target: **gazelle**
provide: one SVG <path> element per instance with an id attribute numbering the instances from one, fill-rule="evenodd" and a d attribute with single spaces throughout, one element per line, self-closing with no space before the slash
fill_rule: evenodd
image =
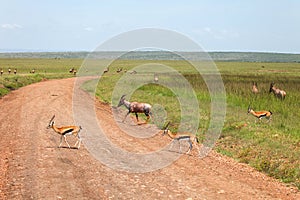
<path id="1" fill-rule="evenodd" d="M 284 100 L 286 95 L 286 92 L 283 90 L 281 90 L 277 88 L 274 86 L 274 82 L 273 81 L 270 85 L 270 89 L 269 91 L 270 93 L 273 92 L 275 96 L 276 97 L 282 100 Z"/>
<path id="2" fill-rule="evenodd" d="M 131 113 L 135 113 L 137 121 L 138 122 L 139 122 L 138 115 L 138 113 L 144 113 L 147 117 L 146 124 L 149 121 L 150 117 L 151 114 L 152 116 L 151 109 L 151 105 L 147 103 L 131 102 L 125 100 L 125 96 L 127 95 L 122 95 L 122 97 L 120 99 L 118 106 L 119 107 L 123 105 L 128 109 L 128 112 L 125 116 L 122 122 L 124 122 L 127 116 Z"/>
<path id="3" fill-rule="evenodd" d="M 35 73 L 35 69 L 33 69 L 29 72 L 33 74 Z"/>
<path id="4" fill-rule="evenodd" d="M 177 141 L 179 142 L 179 151 L 181 154 L 181 145 L 180 141 L 187 141 L 189 144 L 189 150 L 185 153 L 188 154 L 189 154 L 193 147 L 193 143 L 197 148 L 199 151 L 199 145 L 198 147 L 199 142 L 197 136 L 193 134 L 188 132 L 184 132 L 176 133 L 176 134 L 171 132 L 168 128 L 170 124 L 170 122 L 168 122 L 168 123 L 164 129 L 163 134 L 162 133 L 163 137 L 166 133 L 171 139 L 173 139 L 171 147 L 172 147 L 174 142 Z"/>
<path id="5" fill-rule="evenodd" d="M 11 69 L 9 67 L 8 71 L 9 75 L 11 73 Z"/>
<path id="6" fill-rule="evenodd" d="M 253 94 L 257 94 L 259 91 L 257 87 L 257 83 L 255 82 L 253 82 L 252 87 L 252 92 Z"/>
<path id="7" fill-rule="evenodd" d="M 0 72 L 1 73 L 1 77 L 2 76 L 4 72 L 2 68 Z"/>
<path id="8" fill-rule="evenodd" d="M 66 136 L 71 135 L 77 137 L 77 140 L 75 144 L 74 143 L 75 148 L 78 142 L 78 146 L 77 149 L 79 149 L 80 148 L 81 140 L 79 133 L 82 128 L 81 126 L 68 126 L 58 127 L 54 124 L 54 120 L 55 116 L 54 114 L 53 117 L 51 119 L 47 128 L 51 128 L 57 133 L 61 135 L 59 147 L 60 148 L 63 141 L 62 140 L 64 137 L 64 141 L 65 141 L 69 148 L 71 148 L 68 142 L 67 141 Z"/>
<path id="9" fill-rule="evenodd" d="M 14 69 L 14 74 L 17 74 L 17 69 Z"/>
<path id="10" fill-rule="evenodd" d="M 248 109 L 248 114 L 251 113 L 252 115 L 256 117 L 260 120 L 263 118 L 264 118 L 268 119 L 268 123 L 271 119 L 272 113 L 271 111 L 254 111 L 250 106 L 249 104 Z"/>

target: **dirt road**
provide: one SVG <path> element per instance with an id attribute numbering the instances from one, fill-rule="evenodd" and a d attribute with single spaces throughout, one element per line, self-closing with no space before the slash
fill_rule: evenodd
<path id="1" fill-rule="evenodd" d="M 57 148 L 60 136 L 50 129 L 45 129 L 53 114 L 56 114 L 56 125 L 63 125 L 73 124 L 72 101 L 72 95 L 74 83 L 74 79 L 57 80 L 45 81 L 22 88 L 0 99 L 0 130 L 1 134 L 0 147 L 0 199 L 300 199 L 300 192 L 296 189 L 285 185 L 254 170 L 246 165 L 237 163 L 233 160 L 213 152 L 203 159 L 198 159 L 194 150 L 192 156 L 184 155 L 170 165 L 161 169 L 146 173 L 135 173 L 115 170 L 103 164 L 93 157 L 85 147 L 84 142 L 81 149 Z M 125 134 L 117 125 L 112 114 L 111 108 L 107 105 L 96 102 L 97 116 L 101 120 L 101 124 L 107 131 L 107 137 L 123 148 L 129 151 L 145 151 L 152 150 L 169 142 L 169 139 L 158 134 L 148 139 L 140 139 Z M 76 140 L 68 139 L 70 144 L 74 144 Z M 135 125 L 127 128 L 135 129 Z"/>

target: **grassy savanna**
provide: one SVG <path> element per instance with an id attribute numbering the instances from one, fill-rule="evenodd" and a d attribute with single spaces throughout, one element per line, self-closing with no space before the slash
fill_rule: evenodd
<path id="1" fill-rule="evenodd" d="M 226 90 L 227 111 L 222 134 L 215 147 L 218 152 L 234 158 L 239 161 L 246 163 L 261 171 L 288 183 L 295 185 L 300 189 L 300 127 L 299 123 L 300 117 L 299 109 L 300 89 L 300 63 L 281 63 L 217 62 Z M 206 85 L 199 74 L 185 61 L 133 61 L 122 60 L 113 62 L 110 66 L 110 71 L 101 78 L 96 91 L 96 94 L 102 101 L 115 104 L 119 99 L 111 99 L 112 92 L 118 80 L 126 73 L 130 73 L 133 67 L 147 63 L 157 63 L 170 66 L 177 70 L 189 81 L 196 93 L 197 98 L 199 102 L 200 120 L 198 135 L 202 140 L 205 136 L 205 132 L 209 124 L 210 117 L 210 107 L 211 99 Z M 180 122 L 180 110 L 177 96 L 168 88 L 152 83 L 150 83 L 141 87 L 135 91 L 129 100 L 134 101 L 148 102 L 154 105 L 158 104 L 162 106 L 167 113 L 167 117 L 166 121 L 171 121 L 173 131 L 177 130 L 177 126 Z M 270 124 L 264 119 L 260 122 L 253 116 L 247 113 L 247 109 L 250 104 L 255 111 L 264 110 L 271 111 L 273 114 Z M 282 101 L 274 97 L 274 95 L 269 93 L 270 82 L 275 82 L 276 86 L 286 91 L 287 95 L 286 100 Z M 251 91 L 253 81 L 258 83 L 259 94 L 254 95 Z M 116 69 L 122 66 L 127 72 L 115 73 Z M 132 74 L 133 77 L 144 76 L 147 72 L 143 74 Z M 172 72 L 168 75 L 172 78 Z M 157 125 L 162 126 L 161 121 Z"/>
<path id="2" fill-rule="evenodd" d="M 12 90 L 18 89 L 20 87 L 47 79 L 62 78 L 73 77 L 73 75 L 69 73 L 69 69 L 73 67 L 77 70 L 81 65 L 83 59 L 32 59 L 30 58 L 26 59 L 18 58 L 20 59 L 10 58 L 2 58 L 0 61 L 0 70 L 3 70 L 3 74 L 0 78 L 0 97 L 8 93 Z M 34 69 L 36 73 L 32 74 L 29 72 Z M 17 69 L 17 73 L 16 75 L 13 73 L 14 69 Z M 8 69 L 11 69 L 11 73 L 8 75 Z"/>
<path id="3" fill-rule="evenodd" d="M 216 151 L 248 164 L 261 171 L 288 183 L 295 185 L 300 189 L 300 127 L 299 123 L 300 117 L 299 109 L 300 89 L 300 64 L 295 62 L 287 63 L 234 62 L 216 62 L 223 80 L 226 91 L 226 116 L 222 133 L 215 147 Z M 211 99 L 206 85 L 202 78 L 187 61 L 123 60 L 115 60 L 109 67 L 109 72 L 104 75 L 97 84 L 96 95 L 101 101 L 116 105 L 119 97 L 111 100 L 113 90 L 116 84 L 125 74 L 136 79 L 149 77 L 149 83 L 138 88 L 128 100 L 146 102 L 154 105 L 154 116 L 165 112 L 164 119 L 156 120 L 157 126 L 162 127 L 164 121 L 172 121 L 171 130 L 176 131 L 181 118 L 180 103 L 176 94 L 168 88 L 154 83 L 153 78 L 153 73 L 146 70 L 141 73 L 131 73 L 134 67 L 146 64 L 155 66 L 156 64 L 169 66 L 175 69 L 189 81 L 199 102 L 199 110 L 200 120 L 198 134 L 200 139 L 204 139 L 210 120 L 210 107 Z M 83 59 L 6 59 L 2 58 L 0 62 L 0 70 L 3 69 L 4 73 L 0 78 L 0 92 L 1 96 L 14 89 L 45 79 L 74 77 L 68 71 L 73 67 L 77 69 L 81 66 Z M 273 114 L 271 122 L 267 124 L 264 118 L 261 123 L 252 116 L 246 114 L 249 103 L 256 110 L 271 110 Z M 273 94 L 269 94 L 269 87 L 271 82 L 275 82 L 275 86 L 285 90 L 288 94 L 284 101 L 275 98 Z M 160 82 L 164 77 L 174 81 L 174 87 L 181 87 L 176 84 L 176 72 L 168 73 L 162 72 L 158 74 Z M 250 92 L 253 81 L 258 83 L 259 94 L 255 95 Z M 17 69 L 17 75 L 7 73 L 8 68 Z M 84 87 L 89 91 L 94 82 L 87 82 Z M 30 69 L 36 69 L 36 74 L 30 74 Z M 115 71 L 120 68 L 124 69 L 119 74 Z M 135 82 L 128 82 L 128 86 L 134 86 Z M 94 62 L 102 64 L 108 62 Z"/>

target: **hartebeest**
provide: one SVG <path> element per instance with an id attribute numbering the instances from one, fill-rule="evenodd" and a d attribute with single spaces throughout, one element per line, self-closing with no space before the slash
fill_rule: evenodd
<path id="1" fill-rule="evenodd" d="M 69 73 L 73 73 L 74 69 L 75 71 L 74 67 L 69 69 Z"/>
<path id="2" fill-rule="evenodd" d="M 51 128 L 57 133 L 61 135 L 59 147 L 60 149 L 62 142 L 63 137 L 65 141 L 69 148 L 71 148 L 68 142 L 67 141 L 66 136 L 72 135 L 78 138 L 77 139 L 77 140 L 75 144 L 74 143 L 75 148 L 78 142 L 78 146 L 77 149 L 79 149 L 80 148 L 81 140 L 79 133 L 82 128 L 81 126 L 69 126 L 57 127 L 54 123 L 55 114 L 51 119 L 47 128 Z"/>
<path id="3" fill-rule="evenodd" d="M 146 124 L 149 120 L 151 115 L 152 115 L 151 110 L 151 105 L 147 103 L 131 102 L 127 101 L 125 98 L 126 95 L 122 95 L 122 97 L 120 99 L 118 106 L 119 107 L 123 105 L 128 109 L 128 111 L 124 118 L 122 122 L 124 122 L 127 116 L 131 113 L 135 113 L 137 121 L 138 122 L 139 122 L 138 115 L 138 113 L 144 113 L 147 117 Z"/>
<path id="4" fill-rule="evenodd" d="M 119 73 L 124 69 L 122 68 L 118 68 L 116 72 Z"/>
<path id="5" fill-rule="evenodd" d="M 275 96 L 276 97 L 282 100 L 284 100 L 286 95 L 286 92 L 283 90 L 281 90 L 277 88 L 274 86 L 274 82 L 273 81 L 270 85 L 270 89 L 269 91 L 270 93 L 273 92 Z"/>
<path id="6" fill-rule="evenodd" d="M 199 142 L 198 139 L 195 134 L 190 133 L 188 132 L 172 133 L 169 129 L 170 122 L 168 122 L 168 123 L 164 129 L 163 134 L 161 135 L 163 135 L 167 134 L 173 141 L 172 140 L 172 144 L 170 148 L 172 147 L 174 142 L 177 141 L 179 142 L 179 153 L 181 153 L 181 145 L 180 141 L 187 141 L 189 144 L 189 150 L 185 153 L 188 154 L 189 154 L 193 147 L 193 143 L 197 148 L 199 152 L 199 145 L 198 147 Z"/>
<path id="7" fill-rule="evenodd" d="M 76 75 L 77 71 L 74 67 L 70 69 L 69 68 L 69 73 L 73 73 L 74 77 Z"/>
<path id="8" fill-rule="evenodd" d="M 105 73 L 109 72 L 109 68 L 105 68 L 107 69 L 104 69 L 103 73 Z"/>
<path id="9" fill-rule="evenodd" d="M 254 116 L 256 117 L 261 121 L 262 118 L 264 118 L 268 119 L 268 123 L 271 119 L 272 113 L 271 111 L 254 111 L 250 106 L 249 104 L 248 109 L 248 114 L 250 113 Z"/>

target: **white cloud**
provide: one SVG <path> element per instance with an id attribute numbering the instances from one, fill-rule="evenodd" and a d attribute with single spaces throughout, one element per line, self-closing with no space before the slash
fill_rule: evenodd
<path id="1" fill-rule="evenodd" d="M 19 29 L 23 28 L 21 25 L 17 24 L 3 24 L 2 23 L 1 28 L 6 29 Z"/>

